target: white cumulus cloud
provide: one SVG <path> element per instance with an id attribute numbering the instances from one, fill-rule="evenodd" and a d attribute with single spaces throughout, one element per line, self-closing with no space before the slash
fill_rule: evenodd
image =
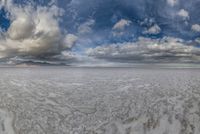
<path id="1" fill-rule="evenodd" d="M 189 19 L 190 18 L 189 13 L 189 12 L 184 9 L 182 9 L 178 11 L 177 15 L 181 17 L 185 20 Z"/>
<path id="2" fill-rule="evenodd" d="M 122 36 L 124 33 L 126 27 L 130 26 L 130 25 L 132 22 L 130 20 L 122 19 L 120 20 L 114 25 L 112 29 L 113 31 L 112 32 L 113 36 Z"/>
<path id="3" fill-rule="evenodd" d="M 161 32 L 161 28 L 156 24 L 154 25 L 145 31 L 143 32 L 146 34 L 159 34 Z"/>
<path id="4" fill-rule="evenodd" d="M 71 48 L 77 39 L 76 35 L 70 34 L 63 34 L 61 29 L 59 25 L 59 17 L 63 15 L 63 10 L 54 5 L 48 6 L 39 6 L 36 8 L 30 5 L 24 6 L 19 6 L 15 4 L 10 0 L 4 6 L 5 8 L 10 15 L 9 17 L 11 24 L 7 31 L 3 33 L 0 39 L 0 58 L 19 56 L 30 56 L 37 57 L 37 56 L 41 57 L 57 55 L 61 54 L 64 51 Z"/>
<path id="5" fill-rule="evenodd" d="M 174 6 L 177 4 L 178 4 L 178 0 L 167 0 L 167 3 L 171 6 L 173 7 Z"/>
<path id="6" fill-rule="evenodd" d="M 200 32 L 200 25 L 199 24 L 195 24 L 193 25 L 192 25 L 191 29 L 196 32 Z"/>
<path id="7" fill-rule="evenodd" d="M 95 20 L 91 19 L 87 21 L 82 24 L 78 27 L 78 33 L 81 34 L 87 34 L 92 32 L 92 28 L 91 27 L 95 24 Z"/>
<path id="8" fill-rule="evenodd" d="M 113 27 L 112 29 L 115 30 L 125 30 L 123 29 L 131 24 L 131 21 L 130 20 L 122 19 L 116 23 Z"/>

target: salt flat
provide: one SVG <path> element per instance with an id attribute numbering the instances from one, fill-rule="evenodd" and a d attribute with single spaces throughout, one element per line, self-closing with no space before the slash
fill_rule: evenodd
<path id="1" fill-rule="evenodd" d="M 195 69 L 187 68 L 183 69 L 179 68 L 106 68 L 78 68 L 56 67 L 40 67 L 36 68 L 0 68 L 0 133 L 3 134 L 200 134 L 200 69 Z"/>

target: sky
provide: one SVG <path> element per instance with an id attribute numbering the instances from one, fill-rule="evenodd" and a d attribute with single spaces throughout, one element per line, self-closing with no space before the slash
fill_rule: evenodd
<path id="1" fill-rule="evenodd" d="M 6 64 L 13 65 L 23 63 L 37 63 L 73 65 L 94 65 L 99 64 L 103 65 L 114 64 L 153 63 L 200 63 L 200 0 L 111 0 L 24 0 L 0 0 L 0 64 Z"/>

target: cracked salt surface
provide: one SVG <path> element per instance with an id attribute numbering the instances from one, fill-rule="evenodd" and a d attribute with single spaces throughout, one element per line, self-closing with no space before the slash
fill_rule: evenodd
<path id="1" fill-rule="evenodd" d="M 13 115 L 7 111 L 2 109 L 0 109 L 0 134 L 14 134 L 13 125 L 12 127 L 13 123 Z"/>
<path id="2" fill-rule="evenodd" d="M 115 68 L 84 68 L 43 67 L 39 68 L 0 68 L 0 134 L 200 134 L 200 69 L 163 69 Z"/>

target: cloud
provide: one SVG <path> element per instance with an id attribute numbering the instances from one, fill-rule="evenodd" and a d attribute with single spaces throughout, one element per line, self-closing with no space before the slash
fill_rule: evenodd
<path id="1" fill-rule="evenodd" d="M 109 61 L 122 62 L 153 62 L 163 63 L 178 62 L 182 63 L 189 62 L 195 63 L 196 62 L 200 62 L 200 48 L 193 46 L 185 44 L 183 40 L 175 38 L 169 37 L 165 37 L 161 39 L 155 39 L 145 38 L 141 37 L 137 42 L 127 42 L 115 44 L 109 44 L 101 46 L 99 46 L 95 48 L 91 48 L 86 52 L 88 56 L 93 57 L 99 59 L 105 59 Z"/>
<path id="2" fill-rule="evenodd" d="M 87 34 L 92 32 L 92 28 L 91 27 L 95 24 L 95 20 L 91 19 L 82 24 L 78 27 L 78 33 L 81 34 Z"/>
<path id="3" fill-rule="evenodd" d="M 122 19 L 116 23 L 113 27 L 112 29 L 115 30 L 124 30 L 125 28 L 126 27 L 130 25 L 131 23 L 131 21 L 123 19 Z"/>
<path id="4" fill-rule="evenodd" d="M 143 32 L 146 34 L 159 34 L 161 32 L 161 28 L 156 24 L 154 25 L 145 31 Z"/>
<path id="5" fill-rule="evenodd" d="M 199 44 L 200 44 L 200 38 L 196 38 L 194 41 Z"/>
<path id="6" fill-rule="evenodd" d="M 72 48 L 74 44 L 75 44 L 78 39 L 78 37 L 72 34 L 67 34 L 64 39 L 63 46 L 64 49 L 71 48 Z"/>
<path id="7" fill-rule="evenodd" d="M 171 6 L 173 7 L 174 6 L 177 4 L 178 4 L 178 0 L 167 0 L 167 3 Z"/>
<path id="8" fill-rule="evenodd" d="M 129 24 L 133 23 L 129 20 L 122 19 L 118 21 L 112 28 L 113 31 L 112 32 L 113 36 L 122 36 L 124 33 L 125 28 L 129 26 L 131 25 Z"/>
<path id="9" fill-rule="evenodd" d="M 192 25 L 191 29 L 196 32 L 200 32 L 200 25 L 199 24 L 195 24 L 193 25 Z"/>
<path id="10" fill-rule="evenodd" d="M 11 24 L 7 31 L 3 33 L 3 35 L 0 39 L 0 58 L 15 57 L 15 56 L 30 57 L 36 57 L 45 58 L 57 55 L 59 55 L 64 51 L 68 50 L 72 48 L 77 39 L 76 35 L 70 34 L 63 34 L 63 33 L 59 25 L 59 19 L 63 14 L 63 10 L 54 5 L 48 6 L 38 6 L 35 8 L 30 4 L 23 6 L 19 6 L 11 1 L 8 1 L 4 8 L 10 13 L 9 17 Z"/>
<path id="11" fill-rule="evenodd" d="M 195 40 L 198 36 L 198 26 L 200 23 L 200 15 L 198 12 L 200 1 L 198 0 L 189 1 L 185 0 L 162 0 L 158 1 L 152 0 L 113 0 L 102 0 L 100 1 L 90 0 L 37 0 L 33 1 L 29 0 L 1 0 L 0 9 L 3 5 L 5 7 L 0 10 L 0 58 L 1 56 L 0 62 L 4 58 L 18 57 L 25 58 L 45 60 L 50 60 L 71 59 L 76 56 L 76 53 L 83 54 L 86 48 L 99 46 L 107 43 L 117 45 L 116 42 L 120 42 L 119 47 L 120 48 L 128 43 L 135 44 L 138 37 L 142 36 L 154 38 L 161 38 L 165 36 L 180 38 L 184 40 L 191 40 L 192 44 L 199 45 L 199 40 Z M 149 39 L 149 42 L 161 43 L 157 40 L 153 39 Z M 132 59 L 131 54 L 129 58 L 127 55 L 127 59 Z M 145 46 L 143 50 L 148 50 Z M 182 42 L 186 47 L 188 45 Z M 145 57 L 141 55 L 140 58 Z M 127 61 L 124 57 L 124 61 Z"/>
<path id="12" fill-rule="evenodd" d="M 181 17 L 185 20 L 189 19 L 190 18 L 189 13 L 189 12 L 184 9 L 180 9 L 182 10 L 178 10 L 180 11 L 176 14 Z"/>

